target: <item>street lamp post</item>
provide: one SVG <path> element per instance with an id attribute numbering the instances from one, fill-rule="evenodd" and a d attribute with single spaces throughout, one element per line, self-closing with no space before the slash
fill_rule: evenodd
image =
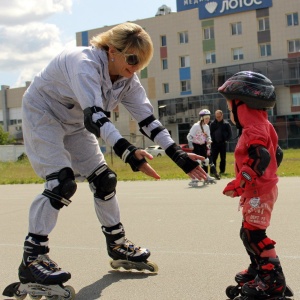
<path id="1" fill-rule="evenodd" d="M 165 126 L 165 118 L 164 120 L 165 116 L 165 109 L 167 105 L 161 105 L 157 108 L 160 110 L 161 110 L 162 116 L 162 125 Z M 160 113 L 159 114 L 160 116 Z"/>

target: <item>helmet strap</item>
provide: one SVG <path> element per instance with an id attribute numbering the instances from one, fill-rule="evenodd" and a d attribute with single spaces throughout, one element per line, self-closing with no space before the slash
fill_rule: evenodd
<path id="1" fill-rule="evenodd" d="M 241 104 L 245 104 L 243 102 L 239 101 L 239 103 L 236 103 L 236 101 L 234 98 L 232 101 L 232 111 L 234 118 L 234 120 L 236 124 L 236 126 L 240 133 L 239 136 L 241 133 L 241 131 L 242 127 L 239 121 L 238 115 L 237 112 L 238 106 L 243 105 Z"/>

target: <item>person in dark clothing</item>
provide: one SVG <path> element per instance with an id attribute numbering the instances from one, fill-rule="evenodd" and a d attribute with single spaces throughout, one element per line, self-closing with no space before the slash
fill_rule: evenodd
<path id="1" fill-rule="evenodd" d="M 217 159 L 220 154 L 220 165 L 219 163 L 220 174 L 225 173 L 226 165 L 226 154 L 227 142 L 231 139 L 232 135 L 232 131 L 231 126 L 228 122 L 223 119 L 223 112 L 220 110 L 215 110 L 215 119 L 210 125 L 210 129 L 212 141 L 211 148 L 211 160 L 214 165 L 217 166 Z M 216 169 L 215 177 L 219 177 Z"/>

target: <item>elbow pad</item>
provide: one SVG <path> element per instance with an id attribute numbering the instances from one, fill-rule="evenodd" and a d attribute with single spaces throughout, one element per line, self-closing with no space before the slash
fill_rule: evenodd
<path id="1" fill-rule="evenodd" d="M 249 166 L 259 177 L 263 175 L 270 162 L 271 158 L 269 152 L 264 146 L 255 144 L 249 147 L 248 152 L 249 157 L 245 160 L 243 164 Z"/>
<path id="2" fill-rule="evenodd" d="M 145 131 L 144 131 L 142 127 L 146 126 L 147 127 L 153 122 L 157 119 L 152 115 L 151 115 L 142 121 L 137 124 L 139 124 L 140 132 L 147 137 L 153 141 L 154 141 L 154 138 L 162 131 L 166 129 L 164 126 L 159 126 L 150 131 L 150 136 L 147 135 Z"/>
<path id="3" fill-rule="evenodd" d="M 95 113 L 102 112 L 106 115 L 106 112 L 104 111 L 99 107 L 94 106 L 92 107 L 91 107 L 84 109 L 84 124 L 87 130 L 94 134 L 98 139 L 100 136 L 100 129 L 106 122 L 110 122 L 110 121 L 106 116 L 98 119 L 97 119 L 95 123 L 93 120 L 93 114 Z"/>

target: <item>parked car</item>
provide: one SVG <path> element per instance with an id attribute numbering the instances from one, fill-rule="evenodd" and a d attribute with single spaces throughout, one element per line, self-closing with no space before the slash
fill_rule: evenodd
<path id="1" fill-rule="evenodd" d="M 151 145 L 153 146 L 148 146 L 145 150 L 149 153 L 154 157 L 164 156 L 165 155 L 165 151 L 160 147 L 162 146 L 156 145 Z"/>
<path id="2" fill-rule="evenodd" d="M 192 153 L 193 151 L 191 148 L 190 149 L 188 144 L 181 144 L 179 145 L 182 149 L 182 150 L 188 153 Z"/>

